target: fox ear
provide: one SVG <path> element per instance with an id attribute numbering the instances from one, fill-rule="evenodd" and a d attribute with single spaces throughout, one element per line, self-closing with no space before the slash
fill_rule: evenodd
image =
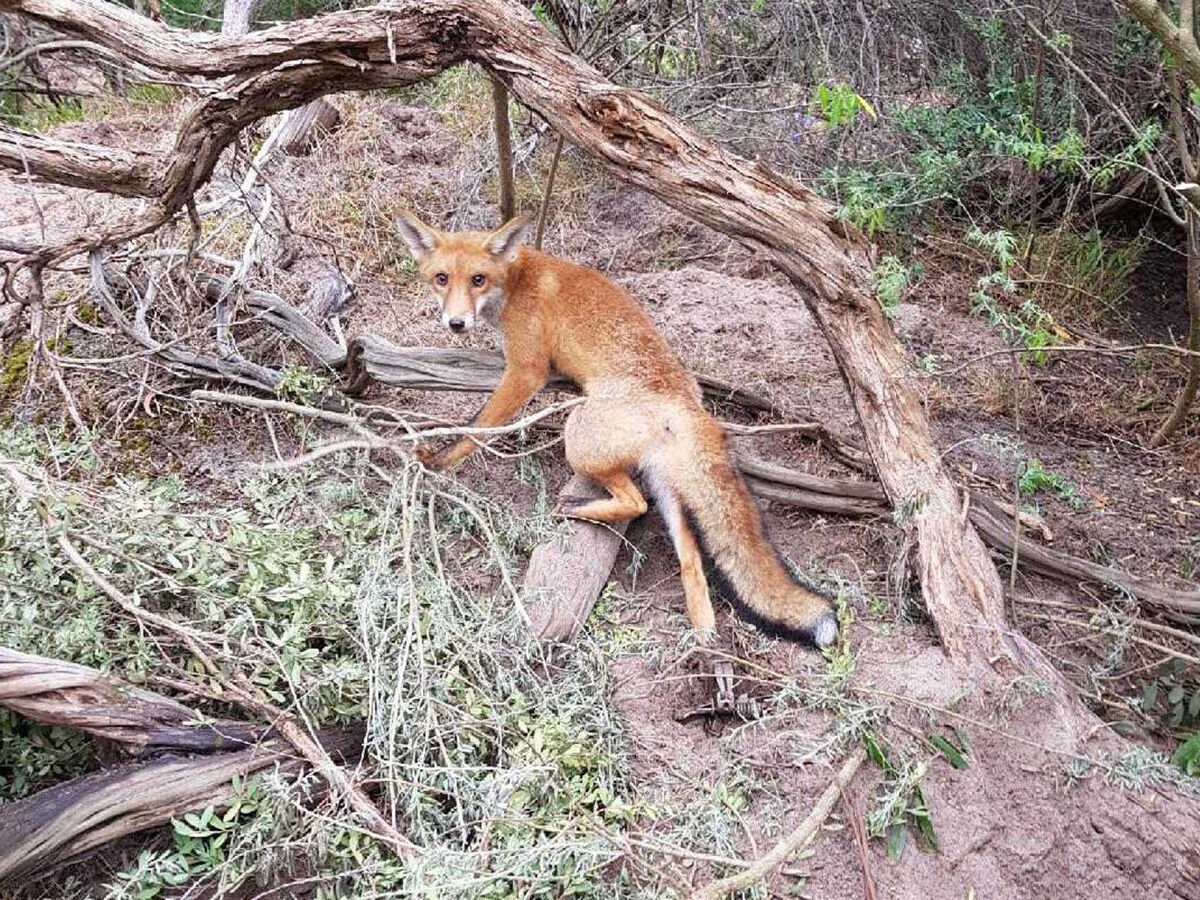
<path id="1" fill-rule="evenodd" d="M 486 249 L 493 256 L 511 259 L 526 236 L 531 222 L 530 216 L 522 215 L 512 219 L 490 234 L 486 242 Z"/>
<path id="2" fill-rule="evenodd" d="M 401 211 L 395 225 L 409 247 L 412 254 L 418 260 L 437 248 L 442 241 L 442 233 L 427 225 L 410 212 Z"/>

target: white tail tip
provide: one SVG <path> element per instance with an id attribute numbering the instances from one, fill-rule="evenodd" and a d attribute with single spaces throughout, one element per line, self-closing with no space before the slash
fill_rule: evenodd
<path id="1" fill-rule="evenodd" d="M 815 645 L 819 648 L 824 648 L 830 646 L 836 641 L 838 632 L 838 627 L 836 619 L 833 615 L 827 614 L 820 619 L 815 628 L 813 634 L 813 638 Z"/>

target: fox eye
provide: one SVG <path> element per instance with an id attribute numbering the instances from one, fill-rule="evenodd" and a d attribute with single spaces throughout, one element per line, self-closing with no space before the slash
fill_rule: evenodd
<path id="1" fill-rule="evenodd" d="M 472 276 L 471 281 L 472 286 L 477 288 L 483 286 L 485 281 L 485 277 L 482 273 L 477 273 Z"/>
<path id="2" fill-rule="evenodd" d="M 448 275 L 445 273 L 439 273 L 435 275 L 435 281 L 438 286 L 446 286 L 448 283 Z"/>

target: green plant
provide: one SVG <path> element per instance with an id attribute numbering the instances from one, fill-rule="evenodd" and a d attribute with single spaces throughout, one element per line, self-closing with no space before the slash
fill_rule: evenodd
<path id="1" fill-rule="evenodd" d="M 864 736 L 864 742 L 869 758 L 883 770 L 886 776 L 877 795 L 875 807 L 867 814 L 867 832 L 872 837 L 886 839 L 888 857 L 894 861 L 899 860 L 907 843 L 909 826 L 915 827 L 934 851 L 940 846 L 920 783 L 928 770 L 925 763 L 894 765 L 886 747 L 877 735 L 869 731 Z"/>
<path id="2" fill-rule="evenodd" d="M 928 495 L 924 493 L 904 497 L 898 505 L 893 509 L 893 523 L 901 528 L 906 525 L 922 512 L 928 502 Z"/>
<path id="3" fill-rule="evenodd" d="M 1044 364 L 1048 358 L 1047 347 L 1053 346 L 1055 339 L 1053 318 L 1032 299 L 1025 299 L 1013 308 L 1012 299 L 1018 296 L 1017 284 L 1009 273 L 1016 261 L 1016 237 L 1004 229 L 988 232 L 974 227 L 965 235 L 968 241 L 994 254 L 1000 269 L 978 279 L 975 290 L 970 294 L 972 312 L 985 318 L 991 326 L 1000 330 L 1006 341 L 1024 345 L 1028 359 L 1038 364 Z"/>
<path id="4" fill-rule="evenodd" d="M 1175 658 L 1161 666 L 1155 676 L 1144 683 L 1140 703 L 1143 712 L 1158 716 L 1168 729 L 1193 728 L 1200 724 L 1200 684 L 1196 683 L 1194 678 L 1189 679 L 1187 664 L 1182 660 Z"/>
<path id="5" fill-rule="evenodd" d="M 71 729 L 36 724 L 6 709 L 0 709 L 0 798 L 15 799 L 26 796 L 50 783 L 82 774 L 93 766 L 95 748 L 93 740 L 85 734 Z"/>
<path id="6" fill-rule="evenodd" d="M 1047 490 L 1052 490 L 1061 499 L 1078 508 L 1085 505 L 1073 483 L 1060 474 L 1046 470 L 1038 459 L 1032 457 L 1026 461 L 1021 474 L 1018 479 L 1018 489 L 1023 496 L 1032 496 Z"/>
<path id="7" fill-rule="evenodd" d="M 872 277 L 876 296 L 885 315 L 891 319 L 904 294 L 923 270 L 921 263 L 916 263 L 911 266 L 906 266 L 895 256 L 885 255 L 873 273 Z"/>
<path id="8" fill-rule="evenodd" d="M 846 84 L 830 84 L 822 82 L 816 89 L 812 104 L 814 111 L 828 128 L 838 128 L 852 124 L 860 112 L 865 112 L 873 119 L 877 117 L 871 104 Z"/>
<path id="9" fill-rule="evenodd" d="M 850 643 L 851 628 L 854 617 L 853 611 L 843 595 L 840 591 L 836 603 L 836 609 L 839 629 L 837 641 L 831 646 L 823 649 L 822 653 L 829 665 L 828 672 L 832 690 L 839 691 L 847 684 L 854 671 L 855 665 Z"/>
<path id="10" fill-rule="evenodd" d="M 1034 176 L 1045 172 L 1061 182 L 1094 185 L 1108 184 L 1121 173 L 1131 170 L 1160 139 L 1162 127 L 1155 121 L 1145 122 L 1127 144 L 1101 149 L 1089 148 L 1077 124 L 1074 82 L 1039 79 L 1014 50 L 1016 43 L 1004 22 L 995 17 L 976 18 L 963 13 L 962 19 L 982 40 L 987 74 L 979 80 L 962 60 L 953 61 L 939 72 L 940 101 L 894 106 L 889 115 L 903 142 L 897 158 L 868 167 L 838 166 L 823 171 L 819 184 L 824 192 L 838 201 L 840 214 L 870 234 L 895 230 L 943 204 L 960 204 L 973 185 L 1000 204 L 1014 200 L 983 182 L 1000 165 L 1019 167 Z M 837 109 L 840 121 L 855 114 L 851 98 L 838 95 L 828 102 Z M 1062 51 L 1071 53 L 1070 37 L 1058 32 L 1051 38 Z"/>
<path id="11" fill-rule="evenodd" d="M 77 101 L 63 101 L 56 103 L 39 105 L 30 107 L 23 112 L 14 116 L 11 123 L 21 129 L 38 133 L 51 131 L 63 125 L 80 122 L 85 119 L 85 111 L 83 105 Z"/>
<path id="12" fill-rule="evenodd" d="M 3 359 L 0 369 L 0 398 L 11 396 L 24 384 L 28 371 L 34 348 L 34 343 L 30 340 L 23 340 L 15 343 Z"/>
<path id="13" fill-rule="evenodd" d="M 139 82 L 130 86 L 127 96 L 128 100 L 135 106 L 162 105 L 168 103 L 174 99 L 175 95 L 174 89 L 168 85 L 146 82 Z"/>
<path id="14" fill-rule="evenodd" d="M 339 879 L 352 871 L 373 891 L 424 889 L 444 898 L 600 896 L 596 870 L 621 854 L 601 835 L 627 827 L 639 810 L 627 787 L 620 723 L 610 707 L 604 644 L 585 639 L 555 657 L 549 679 L 544 649 L 522 624 L 507 584 L 513 547 L 528 541 L 527 522 L 443 480 L 429 492 L 417 467 L 394 467 L 395 487 L 380 491 L 345 473 L 354 463 L 344 461 L 328 476 L 316 470 L 245 480 L 217 498 L 194 494 L 178 479 L 139 479 L 101 469 L 94 444 L 58 438 L 48 447 L 41 432 L 0 429 L 0 456 L 17 460 L 42 493 L 53 517 L 77 537 L 92 566 L 147 609 L 196 623 L 226 652 L 221 663 L 317 725 L 367 719 L 367 746 L 385 807 L 403 818 L 429 863 L 416 874 L 359 834 L 344 810 L 303 802 L 304 787 L 265 782 L 225 809 L 196 810 L 175 822 L 173 850 L 145 853 L 110 886 L 110 897 L 157 897 L 176 884 L 218 878 L 228 889 L 250 878 L 269 880 L 300 859 L 311 873 L 319 896 L 332 897 Z M 186 651 L 146 639 L 135 621 L 115 613 L 107 597 L 60 559 L 33 505 L 20 502 L 4 480 L 0 482 L 0 620 L 6 621 L 5 645 L 94 666 L 140 684 L 165 663 L 195 673 Z M 42 778 L 74 775 L 65 750 L 6 741 L 21 783 L 4 771 L 6 797 L 34 789 Z M 42 464 L 48 456 L 78 479 L 70 483 L 51 476 Z M 494 822 L 484 833 L 463 823 Z"/>
<path id="15" fill-rule="evenodd" d="M 276 386 L 276 394 L 282 399 L 292 399 L 300 401 L 310 401 L 321 396 L 328 389 L 329 383 L 327 378 L 307 368 L 299 366 L 286 366 L 281 373 L 281 380 Z"/>
<path id="16" fill-rule="evenodd" d="M 1200 777 L 1200 732 L 1195 732 L 1178 747 L 1172 758 L 1173 763 L 1186 775 L 1190 777 Z"/>

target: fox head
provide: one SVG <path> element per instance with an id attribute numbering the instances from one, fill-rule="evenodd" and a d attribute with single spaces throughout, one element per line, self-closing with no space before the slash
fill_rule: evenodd
<path id="1" fill-rule="evenodd" d="M 410 249 L 421 273 L 440 302 L 443 324 L 452 331 L 461 333 L 470 330 L 485 312 L 497 315 L 507 296 L 509 271 L 531 222 L 527 215 L 514 218 L 494 231 L 446 233 L 431 227 L 410 213 L 402 212 L 397 222 L 398 230 Z"/>

